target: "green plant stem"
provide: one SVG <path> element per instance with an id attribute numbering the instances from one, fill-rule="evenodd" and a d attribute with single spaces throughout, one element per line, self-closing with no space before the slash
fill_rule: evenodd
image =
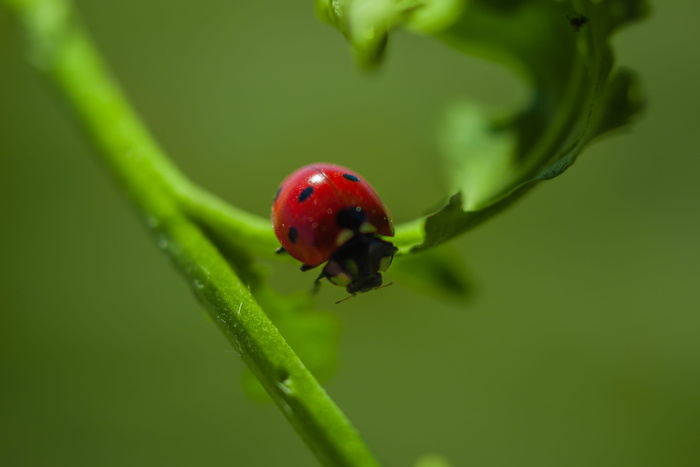
<path id="1" fill-rule="evenodd" d="M 323 464 L 331 466 L 372 466 L 378 463 L 347 419 L 305 367 L 254 300 L 250 293 L 199 226 L 189 215 L 188 208 L 202 201 L 208 195 L 193 186 L 166 157 L 141 123 L 108 73 L 91 41 L 71 12 L 71 4 L 65 0 L 3 0 L 17 16 L 29 41 L 30 59 L 56 86 L 98 147 L 98 154 L 132 200 L 155 236 L 157 244 L 167 253 L 192 287 L 198 297 L 287 418 Z M 262 224 L 210 198 L 208 216 L 224 213 L 232 220 L 229 224 L 241 237 L 261 235 Z"/>
<path id="2" fill-rule="evenodd" d="M 234 207 L 198 186 L 190 185 L 189 189 L 180 192 L 180 202 L 187 215 L 197 223 L 215 231 L 228 242 L 239 248 L 244 249 L 259 256 L 277 257 L 276 259 L 291 258 L 287 255 L 281 256 L 273 254 L 280 245 L 273 233 L 270 220 L 255 216 Z"/>

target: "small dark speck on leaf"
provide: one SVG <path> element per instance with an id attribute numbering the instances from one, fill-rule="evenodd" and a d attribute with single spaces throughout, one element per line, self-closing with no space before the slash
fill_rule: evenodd
<path id="1" fill-rule="evenodd" d="M 589 22 L 589 19 L 585 16 L 578 13 L 568 14 L 567 17 L 569 23 L 576 32 L 579 32 L 584 25 Z"/>

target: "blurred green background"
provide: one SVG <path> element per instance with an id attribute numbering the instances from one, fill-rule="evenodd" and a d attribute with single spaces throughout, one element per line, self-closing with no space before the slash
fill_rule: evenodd
<path id="1" fill-rule="evenodd" d="M 596 143 L 564 176 L 544 184 L 510 210 L 456 241 L 478 285 L 478 296 L 468 305 L 418 295 L 400 284 L 334 306 L 344 292 L 326 287 L 318 301 L 343 321 L 338 372 L 326 387 L 386 465 L 407 466 L 426 453 L 440 453 L 458 466 L 700 466 L 700 195 L 698 145 L 700 2 L 671 0 L 657 3 L 652 18 L 615 37 L 619 62 L 640 71 L 650 95 L 650 110 L 630 134 Z M 239 385 L 243 365 L 220 332 L 209 322 L 185 284 L 153 243 L 50 87 L 25 61 L 17 28 L 5 7 L 0 8 L 0 464 L 10 466 L 208 465 L 309 466 L 317 462 L 274 406 L 248 401 Z M 387 62 L 377 74 L 366 76 L 355 69 L 341 35 L 315 19 L 312 2 L 142 2 L 77 1 L 84 19 L 128 94 L 166 150 L 192 179 L 238 206 L 265 217 L 277 183 L 299 165 L 325 160 L 350 166 L 371 180 L 399 222 L 420 216 L 446 194 L 436 158 L 434 132 L 444 107 L 455 98 L 472 95 L 496 106 L 516 106 L 526 99 L 526 89 L 505 69 L 464 57 L 432 40 L 400 33 L 392 37 Z M 277 267 L 274 282 L 285 291 L 308 288 L 312 279 L 286 264 Z"/>

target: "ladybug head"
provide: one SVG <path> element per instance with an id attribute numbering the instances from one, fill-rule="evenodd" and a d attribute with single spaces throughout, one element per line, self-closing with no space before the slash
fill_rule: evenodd
<path id="1" fill-rule="evenodd" d="M 346 286 L 346 291 L 351 294 L 354 294 L 360 292 L 367 292 L 374 289 L 378 288 L 382 285 L 383 281 L 381 273 L 377 272 L 369 276 L 362 277 L 352 282 Z"/>
<path id="2" fill-rule="evenodd" d="M 397 248 L 392 244 L 373 235 L 357 233 L 335 252 L 323 269 L 322 277 L 327 277 L 333 284 L 346 287 L 346 291 L 352 295 L 359 292 L 367 292 L 382 286 L 382 276 L 380 271 L 386 271 L 392 261 Z"/>

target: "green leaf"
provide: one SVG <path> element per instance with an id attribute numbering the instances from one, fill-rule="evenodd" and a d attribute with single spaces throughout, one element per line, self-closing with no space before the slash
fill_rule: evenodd
<path id="1" fill-rule="evenodd" d="M 427 295 L 443 298 L 447 297 L 459 301 L 463 301 L 472 297 L 474 290 L 465 264 L 456 248 L 448 245 L 414 254 L 397 257 L 392 266 L 391 275 L 414 291 Z"/>
<path id="2" fill-rule="evenodd" d="M 414 467 L 451 467 L 451 465 L 443 456 L 435 454 L 429 454 L 425 455 L 418 459 L 414 465 Z"/>
<path id="3" fill-rule="evenodd" d="M 383 0 L 382 5 L 394 5 L 394 9 L 384 8 L 385 15 L 364 15 L 352 8 L 360 0 L 340 2 L 318 1 L 322 4 L 343 5 L 334 11 L 333 24 L 340 25 L 355 49 L 368 46 L 354 39 L 352 32 L 355 24 L 362 24 L 362 30 L 371 29 L 371 21 L 382 18 L 377 24 L 384 33 L 401 24 L 415 31 L 430 34 L 465 53 L 502 64 L 510 68 L 530 86 L 530 100 L 526 107 L 510 115 L 485 109 L 473 102 L 466 101 L 455 104 L 448 111 L 439 138 L 453 193 L 448 204 L 426 219 L 421 237 L 417 238 L 411 229 L 397 228 L 397 240 L 403 247 L 412 246 L 414 251 L 441 243 L 472 228 L 509 205 L 538 182 L 558 176 L 572 164 L 585 146 L 598 137 L 629 124 L 643 107 L 644 99 L 634 72 L 616 68 L 609 42 L 613 33 L 629 22 L 643 18 L 647 11 L 646 0 L 567 0 L 519 0 L 423 1 L 419 7 L 402 8 L 404 2 Z M 411 239 L 411 246 L 400 237 L 405 232 Z"/>
<path id="4" fill-rule="evenodd" d="M 253 291 L 256 298 L 263 306 L 268 316 L 315 377 L 322 381 L 328 380 L 335 371 L 340 337 L 340 321 L 337 315 L 327 311 L 316 311 L 315 298 L 307 292 L 300 292 L 288 295 L 281 294 L 269 287 L 266 282 Z"/>
<path id="5" fill-rule="evenodd" d="M 389 31 L 396 26 L 403 23 L 410 17 L 411 13 L 421 5 L 420 0 L 316 0 L 316 10 L 319 17 L 340 30 L 350 42 L 357 60 L 360 65 L 367 68 L 372 68 L 379 64 L 383 56 L 388 37 Z"/>

